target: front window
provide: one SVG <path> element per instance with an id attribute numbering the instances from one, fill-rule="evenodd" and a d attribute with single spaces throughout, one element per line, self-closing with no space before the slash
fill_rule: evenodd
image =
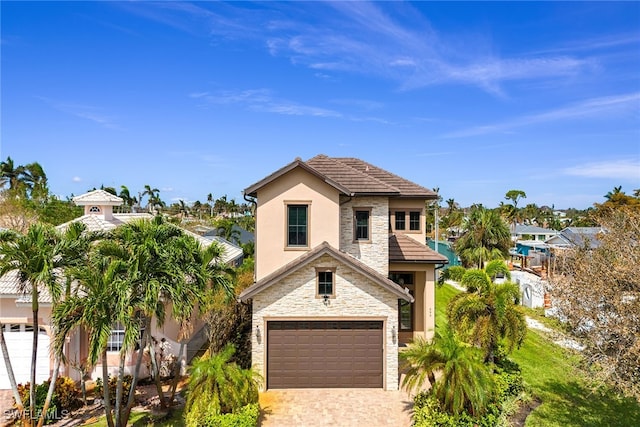
<path id="1" fill-rule="evenodd" d="M 287 206 L 288 209 L 287 224 L 288 229 L 287 234 L 287 246 L 294 247 L 304 247 L 308 246 L 308 205 L 292 205 Z"/>
<path id="2" fill-rule="evenodd" d="M 421 213 L 418 211 L 412 211 L 411 213 L 410 211 L 409 226 L 410 230 L 412 230 L 416 231 L 420 230 L 420 221 Z"/>
<path id="3" fill-rule="evenodd" d="M 335 274 L 335 269 L 322 268 L 317 270 L 317 296 L 321 297 L 325 296 L 334 296 L 335 294 L 334 278 Z"/>
<path id="4" fill-rule="evenodd" d="M 123 325 L 119 322 L 114 324 L 112 328 L 111 333 L 108 339 L 107 344 L 106 350 L 110 352 L 116 352 L 121 350 L 123 344 L 125 333 L 125 329 Z"/>
<path id="5" fill-rule="evenodd" d="M 370 210 L 355 210 L 355 240 L 370 240 L 369 232 L 370 222 Z"/>
<path id="6" fill-rule="evenodd" d="M 402 212 L 398 211 L 396 212 L 395 213 L 395 229 L 398 230 L 405 230 L 405 212 Z"/>

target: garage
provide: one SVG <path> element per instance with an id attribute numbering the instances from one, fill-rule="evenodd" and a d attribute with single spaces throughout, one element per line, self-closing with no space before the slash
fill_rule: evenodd
<path id="1" fill-rule="evenodd" d="M 267 388 L 275 389 L 282 388 L 383 388 L 383 362 L 384 354 L 383 321 L 268 321 L 267 326 Z"/>
<path id="2" fill-rule="evenodd" d="M 4 331 L 4 335 L 17 384 L 30 382 L 30 377 L 33 334 L 33 325 L 25 324 L 6 324 Z M 39 331 L 36 370 L 36 382 L 40 383 L 50 378 L 49 337 L 45 329 L 40 327 Z M 11 387 L 4 362 L 4 358 L 0 358 L 0 389 L 10 389 Z"/>

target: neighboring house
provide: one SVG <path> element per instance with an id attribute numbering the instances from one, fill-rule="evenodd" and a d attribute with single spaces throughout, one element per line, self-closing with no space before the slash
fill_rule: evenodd
<path id="1" fill-rule="evenodd" d="M 600 227 L 568 227 L 562 230 L 561 230 L 559 234 L 550 238 L 545 241 L 551 248 L 558 249 L 565 249 L 587 245 L 593 250 L 601 245 L 599 236 L 606 231 Z"/>
<path id="2" fill-rule="evenodd" d="M 435 269 L 447 262 L 447 258 L 426 246 L 425 202 L 438 198 L 435 192 L 356 158 L 335 158 L 319 155 L 307 161 L 297 159 L 244 190 L 245 197 L 256 198 L 256 238 L 255 283 L 240 294 L 241 301 L 252 301 L 252 367 L 265 378 L 264 388 L 356 388 L 367 387 L 397 390 L 399 385 L 398 348 L 416 337 L 431 337 L 435 326 Z"/>
<path id="3" fill-rule="evenodd" d="M 524 240 L 532 240 L 539 241 L 543 242 L 560 233 L 558 232 L 559 231 L 531 225 L 516 224 L 514 236 L 513 236 L 515 241 Z"/>
<path id="4" fill-rule="evenodd" d="M 16 273 L 12 272 L 0 278 L 0 322 L 5 326 L 4 330 L 17 383 L 29 381 L 30 375 L 33 322 L 29 294 L 25 295 L 18 292 L 19 284 Z M 133 220 L 153 218 L 149 213 L 113 213 L 113 208 L 121 205 L 124 200 L 103 190 L 96 190 L 73 198 L 75 205 L 84 206 L 84 215 L 56 228 L 63 230 L 72 222 L 83 222 L 89 231 L 108 231 Z M 49 379 L 53 365 L 49 350 L 51 327 L 51 297 L 44 291 L 40 296 L 39 323 L 41 332 L 38 345 L 37 368 L 37 382 Z M 180 347 L 176 340 L 178 335 L 178 324 L 168 317 L 163 328 L 158 328 L 153 322 L 151 335 L 159 342 L 163 342 L 164 350 L 175 355 Z M 87 357 L 88 351 L 87 347 L 88 339 L 86 333 L 82 329 L 71 336 L 65 349 L 65 357 L 72 363 L 81 362 Z M 119 360 L 118 354 L 124 337 L 124 330 L 115 325 L 108 342 L 108 358 L 109 370 L 113 375 L 117 372 Z M 224 246 L 223 261 L 233 264 L 242 258 L 242 250 L 222 239 L 217 240 Z M 193 335 L 187 349 L 188 354 L 195 354 L 206 341 L 206 334 L 202 333 L 202 324 L 195 324 L 194 331 L 200 331 Z M 0 359 L 0 389 L 10 389 L 4 361 Z M 79 372 L 66 365 L 62 374 L 79 380 Z M 132 372 L 135 364 L 135 358 L 133 354 L 126 358 L 126 372 Z M 184 230 L 198 239 L 203 246 L 211 244 L 212 240 Z M 100 363 L 93 371 L 94 376 L 99 376 L 101 372 Z M 183 365 L 189 360 L 181 360 Z"/>

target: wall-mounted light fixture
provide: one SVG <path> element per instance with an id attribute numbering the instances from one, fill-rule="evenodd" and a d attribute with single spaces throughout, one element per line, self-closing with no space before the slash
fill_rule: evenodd
<path id="1" fill-rule="evenodd" d="M 396 325 L 392 326 L 391 335 L 392 333 L 392 340 L 393 344 L 396 344 L 397 338 Z"/>
<path id="2" fill-rule="evenodd" d="M 259 325 L 257 325 L 256 328 L 256 338 L 258 342 L 259 344 L 261 340 L 261 331 Z"/>
<path id="3" fill-rule="evenodd" d="M 329 295 L 327 294 L 325 294 L 321 297 L 323 297 L 323 304 L 326 306 L 328 306 L 330 303 Z"/>

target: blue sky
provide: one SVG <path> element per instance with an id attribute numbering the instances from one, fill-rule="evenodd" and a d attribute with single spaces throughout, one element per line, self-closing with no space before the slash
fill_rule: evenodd
<path id="1" fill-rule="evenodd" d="M 618 185 L 629 195 L 640 186 L 640 2 L 632 2 L 244 2 L 1 2 L 1 159 L 11 156 L 18 165 L 39 161 L 49 176 L 51 191 L 63 197 L 80 194 L 93 187 L 127 185 L 132 192 L 141 191 L 146 183 L 161 190 L 162 200 L 206 201 L 207 194 L 242 200 L 241 190 L 298 157 L 306 160 L 317 154 L 358 157 L 429 188 L 437 187 L 445 200 L 453 198 L 464 207 L 476 202 L 495 208 L 511 188 L 525 191 L 528 197 L 518 203 L 586 209 Z"/>

